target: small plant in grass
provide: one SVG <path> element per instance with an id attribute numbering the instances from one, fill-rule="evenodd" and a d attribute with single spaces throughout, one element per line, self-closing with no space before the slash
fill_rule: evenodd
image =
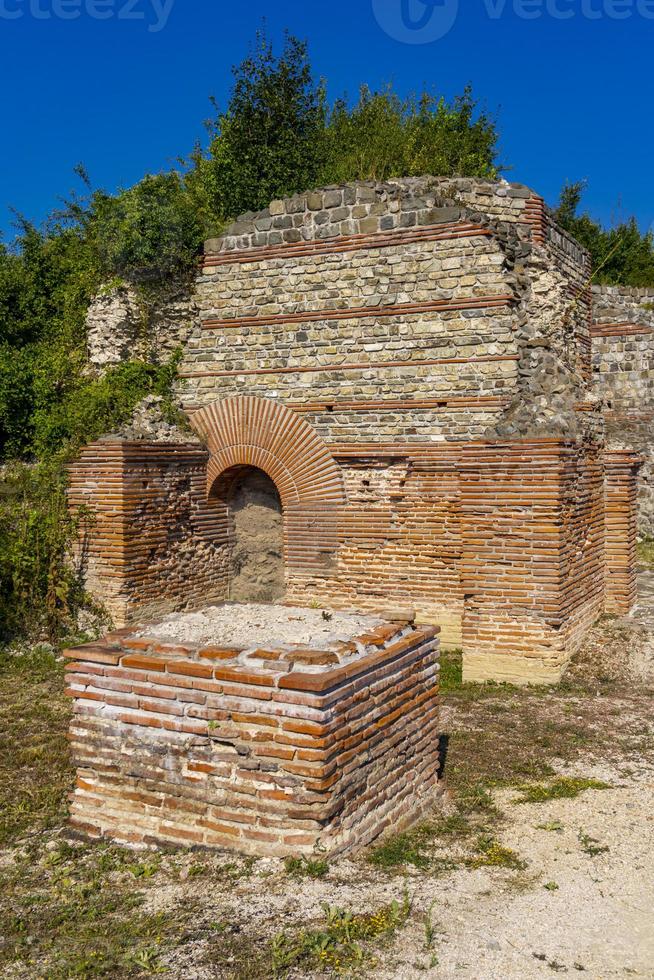
<path id="1" fill-rule="evenodd" d="M 564 830 L 564 825 L 559 821 L 552 821 L 545 823 L 536 825 L 536 829 L 544 830 L 550 832 L 560 832 Z"/>
<path id="2" fill-rule="evenodd" d="M 647 568 L 654 568 L 654 538 L 645 535 L 637 544 L 637 556 L 640 563 Z"/>
<path id="3" fill-rule="evenodd" d="M 289 876 L 296 878 L 312 878 L 316 879 L 324 877 L 329 871 L 329 863 L 323 859 L 313 859 L 302 856 L 298 857 L 289 856 L 284 861 L 285 870 Z"/>
<path id="4" fill-rule="evenodd" d="M 147 879 L 154 876 L 159 871 L 160 867 L 159 861 L 154 861 L 150 862 L 142 862 L 129 865 L 128 869 L 136 879 L 143 878 Z"/>
<path id="5" fill-rule="evenodd" d="M 436 933 L 436 928 L 433 922 L 432 916 L 436 901 L 433 901 L 425 914 L 424 926 L 425 936 L 425 947 L 428 951 L 432 948 Z"/>
<path id="6" fill-rule="evenodd" d="M 559 884 L 553 881 L 548 881 L 550 882 L 545 883 L 543 887 L 547 890 L 550 891 L 555 891 L 559 890 Z"/>
<path id="7" fill-rule="evenodd" d="M 583 852 L 589 856 L 594 857 L 609 852 L 609 847 L 600 843 L 597 839 L 593 838 L 582 830 L 580 830 L 578 836 Z"/>
<path id="8" fill-rule="evenodd" d="M 425 828 L 417 828 L 413 830 L 388 836 L 378 845 L 371 850 L 368 858 L 370 862 L 380 868 L 389 869 L 404 865 L 411 865 L 420 869 L 427 869 L 430 864 L 429 856 L 425 851 L 430 841 L 430 837 Z"/>
<path id="9" fill-rule="evenodd" d="M 207 867 L 203 864 L 196 863 L 191 865 L 188 869 L 188 878 L 203 876 L 207 871 Z"/>
<path id="10" fill-rule="evenodd" d="M 534 803 L 542 803 L 558 799 L 569 799 L 577 797 L 583 792 L 590 789 L 601 790 L 611 789 L 610 784 L 594 779 L 570 777 L 560 777 L 547 784 L 542 783 L 522 785 L 517 790 L 522 794 L 511 802 L 515 804 Z"/>
<path id="11" fill-rule="evenodd" d="M 406 891 L 401 902 L 396 901 L 373 912 L 365 913 L 355 913 L 339 908 L 323 906 L 325 919 L 323 929 L 306 929 L 294 934 L 283 932 L 274 938 L 271 945 L 273 976 L 282 977 L 292 970 L 300 970 L 310 975 L 317 971 L 331 970 L 337 973 L 344 973 L 374 965 L 375 958 L 369 944 L 390 937 L 404 925 L 410 912 L 410 902 Z"/>
<path id="12" fill-rule="evenodd" d="M 476 842 L 477 855 L 466 859 L 466 864 L 471 868 L 492 867 L 500 867 L 515 870 L 525 870 L 526 864 L 515 851 L 499 843 L 496 839 L 489 835 L 481 835 Z"/>
<path id="13" fill-rule="evenodd" d="M 462 684 L 462 650 L 442 651 L 440 662 L 440 688 L 443 693 L 460 688 Z"/>

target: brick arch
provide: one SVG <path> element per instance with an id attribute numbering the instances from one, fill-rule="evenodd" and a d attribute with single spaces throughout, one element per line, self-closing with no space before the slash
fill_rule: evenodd
<path id="1" fill-rule="evenodd" d="M 221 474 L 234 466 L 249 465 L 263 470 L 275 483 L 285 508 L 312 504 L 337 505 L 344 502 L 344 491 L 341 473 L 326 445 L 308 422 L 281 404 L 271 399 L 248 396 L 237 396 L 218 400 L 193 414 L 190 420 L 192 427 L 205 439 L 210 452 L 207 477 L 209 491 Z"/>

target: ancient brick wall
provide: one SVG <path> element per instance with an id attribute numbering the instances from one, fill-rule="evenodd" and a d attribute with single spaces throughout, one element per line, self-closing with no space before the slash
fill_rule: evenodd
<path id="1" fill-rule="evenodd" d="M 605 607 L 606 611 L 623 615 L 629 611 L 636 599 L 637 589 L 635 570 L 638 521 L 637 504 L 639 472 L 642 460 L 642 456 L 624 451 L 606 451 L 605 456 Z"/>
<path id="2" fill-rule="evenodd" d="M 322 189 L 275 202 L 263 212 L 243 216 L 222 238 L 208 242 L 193 300 L 199 313 L 185 348 L 176 395 L 209 451 L 204 492 L 218 524 L 228 516 L 218 490 L 223 475 L 236 467 L 256 467 L 274 481 L 282 502 L 287 599 L 379 610 L 391 600 L 413 608 L 421 621 L 440 624 L 446 646 L 464 646 L 468 677 L 500 676 L 516 680 L 555 679 L 601 606 L 604 588 L 603 418 L 590 396 L 589 257 L 553 220 L 541 197 L 519 184 L 423 178 Z M 477 518 L 488 531 L 489 540 L 476 538 Z M 539 489 L 543 466 L 547 484 L 545 498 Z"/>
<path id="3" fill-rule="evenodd" d="M 207 451 L 198 445 L 138 443 L 121 440 L 102 440 L 87 447 L 70 471 L 69 501 L 73 508 L 87 507 L 92 521 L 86 538 L 79 544 L 78 559 L 86 573 L 87 586 L 101 599 L 117 625 L 141 619 L 146 620 L 174 610 L 196 607 L 226 597 L 228 555 L 224 507 L 206 496 Z"/>
<path id="4" fill-rule="evenodd" d="M 331 652 L 288 647 L 248 650 L 166 644 L 154 639 L 131 637 L 127 631 L 69 651 L 68 692 L 75 701 L 70 740 L 78 776 L 71 802 L 72 829 L 94 837 L 106 836 L 127 843 L 162 843 L 227 847 L 255 854 L 313 854 L 318 847 L 334 855 L 366 845 L 388 827 L 400 828 L 432 803 L 439 768 L 438 643 L 435 629 L 400 622 L 381 626 Z"/>
<path id="5" fill-rule="evenodd" d="M 464 672 L 469 680 L 495 679 L 543 683 L 556 679 L 602 609 L 604 590 L 603 466 L 596 447 L 545 441 L 510 445 L 466 446 L 461 462 L 461 486 L 462 554 L 461 585 L 465 596 L 463 630 Z"/>
<path id="6" fill-rule="evenodd" d="M 638 484 L 639 531 L 644 534 L 654 535 L 654 438 L 651 431 L 654 418 L 654 289 L 593 286 L 593 375 L 596 394 L 605 401 L 606 434 L 609 447 L 633 449 L 642 455 L 644 462 Z"/>

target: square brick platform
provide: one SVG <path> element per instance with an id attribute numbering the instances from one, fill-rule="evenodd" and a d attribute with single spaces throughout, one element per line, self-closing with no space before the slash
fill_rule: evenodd
<path id="1" fill-rule="evenodd" d="M 280 855 L 310 853 L 318 846 L 333 855 L 366 845 L 388 828 L 405 827 L 432 803 L 439 770 L 439 652 L 438 629 L 403 621 L 378 624 L 367 632 L 316 647 L 279 643 L 252 648 L 164 642 L 133 627 L 109 634 L 101 641 L 68 650 L 68 692 L 75 701 L 70 737 L 78 776 L 71 807 L 71 828 L 78 833 L 133 844 L 172 844 L 224 847 L 251 854 Z"/>

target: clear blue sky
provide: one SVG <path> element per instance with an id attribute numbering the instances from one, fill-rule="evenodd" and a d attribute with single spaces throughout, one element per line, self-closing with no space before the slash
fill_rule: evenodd
<path id="1" fill-rule="evenodd" d="M 617 215 L 635 213 L 644 229 L 654 222 L 654 197 L 652 193 L 654 0 L 426 0 L 346 0 L 9 0 L 0 0 L 0 59 L 5 90 L 1 104 L 0 227 L 10 239 L 10 205 L 38 222 L 76 183 L 71 168 L 83 161 L 95 185 L 112 190 L 166 167 L 204 135 L 203 121 L 210 113 L 209 94 L 224 102 L 231 86 L 230 65 L 241 60 L 264 16 L 274 42 L 286 28 L 309 41 L 315 72 L 328 80 L 330 97 L 356 92 L 361 81 L 374 87 L 391 80 L 401 93 L 429 86 L 451 97 L 469 82 L 491 110 L 497 110 L 502 137 L 502 160 L 511 167 L 508 178 L 529 184 L 553 202 L 565 179 L 588 178 L 587 207 L 607 224 Z"/>

